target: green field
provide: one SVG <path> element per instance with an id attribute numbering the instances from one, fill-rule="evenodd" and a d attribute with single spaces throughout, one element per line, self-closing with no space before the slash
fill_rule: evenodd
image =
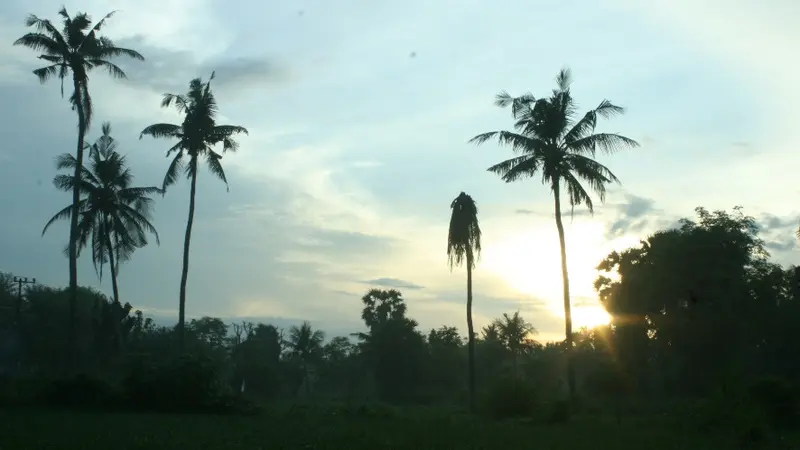
<path id="1" fill-rule="evenodd" d="M 53 411 L 0 411 L 0 449 L 115 449 L 162 449 L 166 450 L 235 449 L 405 449 L 424 450 L 447 449 L 589 449 L 692 450 L 737 449 L 741 448 L 780 449 L 800 448 L 800 439 L 773 437 L 762 444 L 748 444 L 739 436 L 713 435 L 684 430 L 664 419 L 660 421 L 627 419 L 618 425 L 615 420 L 596 417 L 577 418 L 570 424 L 548 425 L 511 421 L 502 422 L 437 414 L 419 410 L 393 414 L 385 417 L 348 417 L 316 411 L 306 411 L 249 417 L 182 415 L 161 415 L 57 412 Z"/>

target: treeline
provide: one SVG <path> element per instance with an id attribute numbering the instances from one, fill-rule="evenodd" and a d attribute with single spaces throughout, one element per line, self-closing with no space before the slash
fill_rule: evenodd
<path id="1" fill-rule="evenodd" d="M 710 212 L 699 207 L 697 221 L 683 220 L 679 228 L 656 232 L 637 247 L 609 255 L 598 268 L 606 273 L 596 280 L 601 299 L 613 318 L 613 325 L 575 332 L 574 364 L 579 395 L 608 406 L 626 402 L 658 408 L 657 399 L 728 397 L 766 379 L 779 380 L 783 390 L 800 380 L 800 361 L 794 339 L 800 329 L 800 279 L 795 268 L 786 269 L 770 261 L 754 219 L 740 213 Z M 226 324 L 218 318 L 206 317 L 187 323 L 186 353 L 202 359 L 225 389 L 263 402 L 282 399 L 381 401 L 396 403 L 445 403 L 464 405 L 467 399 L 466 341 L 454 325 L 420 331 L 399 291 L 371 289 L 361 300 L 367 332 L 329 338 L 308 323 L 286 329 L 248 322 Z M 556 400 L 566 398 L 566 345 L 562 342 L 536 342 L 534 327 L 517 313 L 508 313 L 481 329 L 476 338 L 476 375 L 480 404 L 498 414 L 523 414 L 533 408 L 531 399 Z M 85 371 L 114 381 L 130 377 L 132 362 L 171 365 L 179 353 L 175 328 L 160 327 L 127 304 L 122 306 L 93 289 L 80 289 L 77 364 Z M 62 338 L 67 292 L 39 285 L 26 287 L 16 328 L 12 327 L 15 293 L 5 275 L 2 320 L 18 333 L 4 348 L 5 371 L 23 375 L 42 375 L 58 370 L 66 344 Z M 187 383 L 194 377 L 184 373 L 174 382 Z"/>

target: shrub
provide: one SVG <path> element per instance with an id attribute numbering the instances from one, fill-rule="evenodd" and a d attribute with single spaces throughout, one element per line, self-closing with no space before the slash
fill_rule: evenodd
<path id="1" fill-rule="evenodd" d="M 92 408 L 113 409 L 121 406 L 121 396 L 119 391 L 106 381 L 84 374 L 80 374 L 73 377 L 54 380 L 45 386 L 39 393 L 38 400 L 48 406 L 72 408 Z"/>
<path id="2" fill-rule="evenodd" d="M 481 405 L 484 412 L 493 417 L 500 419 L 516 417 L 531 417 L 536 410 L 537 402 L 536 392 L 532 384 L 528 381 L 522 380 L 505 379 L 498 382 L 486 393 Z"/>
<path id="3" fill-rule="evenodd" d="M 186 355 L 168 362 L 156 364 L 143 360 L 136 362 L 131 368 L 124 382 L 124 387 L 128 402 L 135 408 L 153 411 L 170 412 L 250 413 L 257 411 L 255 405 L 236 395 L 222 379 L 219 369 L 211 358 Z"/>

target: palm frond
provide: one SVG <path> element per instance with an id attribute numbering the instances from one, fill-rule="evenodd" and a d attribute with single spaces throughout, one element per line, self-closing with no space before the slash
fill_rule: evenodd
<path id="1" fill-rule="evenodd" d="M 44 52 L 45 56 L 64 58 L 65 54 L 68 50 L 60 46 L 58 42 L 52 37 L 40 32 L 28 33 L 13 42 L 13 46 L 24 46 L 33 50 Z"/>
<path id="2" fill-rule="evenodd" d="M 573 173 L 567 172 L 559 179 L 559 183 L 566 186 L 569 202 L 571 208 L 570 213 L 572 217 L 574 217 L 574 206 L 585 205 L 590 213 L 593 214 L 593 202 L 589 194 L 582 185 L 577 177 Z"/>
<path id="3" fill-rule="evenodd" d="M 63 67 L 60 63 L 44 67 L 33 70 L 34 75 L 36 75 L 39 80 L 42 84 L 60 73 L 60 69 Z"/>
<path id="4" fill-rule="evenodd" d="M 106 69 L 109 75 L 113 78 L 122 79 L 126 79 L 127 77 L 126 73 L 117 65 L 106 60 L 97 58 L 86 59 L 87 64 L 91 65 L 93 67 L 102 67 Z"/>
<path id="5" fill-rule="evenodd" d="M 178 112 L 183 112 L 188 109 L 189 101 L 185 96 L 167 93 L 165 93 L 160 106 L 165 108 L 169 106 L 174 103 Z"/>
<path id="6" fill-rule="evenodd" d="M 172 138 L 181 137 L 182 127 L 178 125 L 162 123 L 158 123 L 149 126 L 142 130 L 140 134 L 140 139 L 144 136 L 150 136 L 154 138 Z"/>
<path id="7" fill-rule="evenodd" d="M 488 168 L 487 171 L 494 173 L 500 176 L 502 180 L 508 183 L 514 182 L 520 179 L 533 177 L 539 170 L 541 165 L 539 158 L 535 155 L 528 154 L 508 159 L 496 164 Z"/>
<path id="8" fill-rule="evenodd" d="M 452 213 L 448 233 L 448 242 L 447 247 L 448 263 L 451 269 L 455 266 L 460 266 L 465 260 L 471 269 L 475 267 L 476 259 L 480 259 L 481 245 L 481 232 L 478 220 L 478 208 L 472 197 L 462 191 L 451 203 Z"/>
<path id="9" fill-rule="evenodd" d="M 583 154 L 595 155 L 598 149 L 607 154 L 612 154 L 624 149 L 640 147 L 637 141 L 615 133 L 596 133 L 591 135 L 578 139 L 567 144 L 568 151 Z"/>
<path id="10" fill-rule="evenodd" d="M 206 154 L 206 159 L 209 170 L 226 184 L 226 190 L 229 191 L 229 187 L 227 179 L 223 168 L 221 162 L 222 156 L 210 150 L 208 150 Z"/>
<path id="11" fill-rule="evenodd" d="M 572 76 L 571 71 L 567 66 L 561 69 L 556 77 L 556 81 L 557 85 L 559 91 L 563 92 L 568 91 L 571 85 L 572 81 Z"/>
<path id="12" fill-rule="evenodd" d="M 183 152 L 178 152 L 175 156 L 169 165 L 162 184 L 162 195 L 166 195 L 165 194 L 167 187 L 173 184 L 177 181 L 179 174 L 183 169 L 184 165 L 183 158 Z"/>
<path id="13" fill-rule="evenodd" d="M 104 59 L 124 56 L 133 59 L 141 61 L 145 60 L 144 56 L 135 50 L 113 46 L 113 44 L 108 38 L 102 38 L 100 47 L 93 56 L 100 59 Z"/>

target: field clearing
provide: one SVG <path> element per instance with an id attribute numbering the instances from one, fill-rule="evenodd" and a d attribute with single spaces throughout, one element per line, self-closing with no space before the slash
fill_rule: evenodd
<path id="1" fill-rule="evenodd" d="M 410 410 L 384 417 L 358 417 L 337 415 L 307 410 L 291 413 L 271 414 L 248 417 L 191 415 L 125 414 L 25 410 L 0 412 L 0 449 L 50 449 L 54 450 L 103 449 L 223 450 L 230 449 L 407 449 L 411 450 L 532 448 L 553 450 L 596 449 L 644 449 L 651 450 L 736 449 L 740 448 L 781 449 L 800 448 L 800 445 L 790 445 L 788 439 L 773 439 L 763 445 L 744 445 L 740 437 L 699 434 L 652 421 L 630 420 L 619 425 L 608 417 L 583 417 L 562 425 L 547 425 L 513 421 L 496 421 Z"/>

